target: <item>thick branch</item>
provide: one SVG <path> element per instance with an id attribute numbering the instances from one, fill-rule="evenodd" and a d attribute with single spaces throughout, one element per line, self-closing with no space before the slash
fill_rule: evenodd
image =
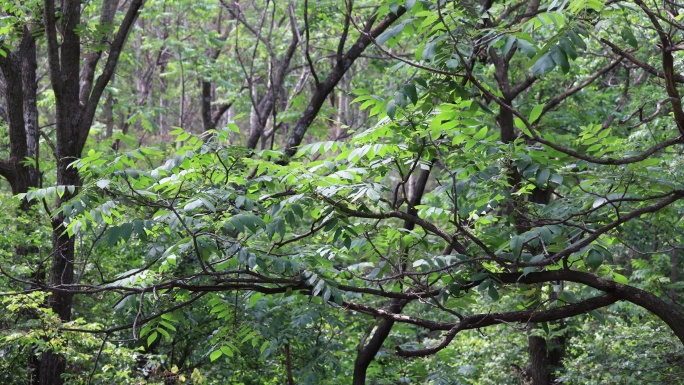
<path id="1" fill-rule="evenodd" d="M 510 284 L 519 283 L 536 283 L 558 281 L 565 281 L 579 283 L 586 285 L 605 292 L 614 292 L 618 294 L 621 300 L 625 300 L 640 306 L 648 310 L 657 316 L 662 320 L 670 327 L 684 345 L 684 315 L 675 308 L 651 293 L 641 289 L 627 285 L 625 285 L 603 279 L 593 274 L 564 269 L 562 270 L 548 271 L 528 274 L 524 276 L 518 273 L 509 273 L 497 275 L 501 282 Z"/>
<path id="2" fill-rule="evenodd" d="M 621 297 L 616 293 L 609 293 L 600 296 L 591 298 L 580 302 L 537 312 L 531 311 L 520 311 L 500 313 L 477 314 L 465 317 L 463 320 L 453 325 L 443 340 L 436 346 L 423 349 L 411 350 L 403 350 L 397 346 L 397 355 L 405 357 L 418 357 L 434 354 L 448 345 L 460 330 L 477 329 L 504 323 L 535 323 L 555 321 L 587 313 L 594 310 L 610 305 L 618 301 Z M 445 330 L 443 329 L 432 329 L 435 330 Z"/>

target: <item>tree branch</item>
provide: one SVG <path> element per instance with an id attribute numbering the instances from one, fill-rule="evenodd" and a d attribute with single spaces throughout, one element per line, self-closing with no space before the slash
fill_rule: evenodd
<path id="1" fill-rule="evenodd" d="M 407 11 L 404 7 L 399 7 L 396 14 L 392 12 L 373 29 L 362 34 L 337 63 L 333 70 L 323 82 L 319 84 L 307 107 L 295 125 L 285 147 L 284 152 L 290 156 L 294 156 L 297 150 L 296 149 L 301 143 L 306 132 L 320 110 L 330 92 L 332 92 L 337 84 L 354 62 L 371 43 L 372 39 L 376 38 L 389 27 Z M 371 28 L 376 16 L 372 16 L 367 23 L 367 28 Z"/>
<path id="2" fill-rule="evenodd" d="M 129 34 L 138 16 L 138 12 L 144 4 L 145 0 L 132 0 L 125 16 L 110 47 L 109 54 L 103 71 L 98 77 L 89 96 L 82 114 L 77 147 L 82 149 L 86 141 L 96 112 L 97 106 L 106 86 L 109 82 L 114 74 L 122 50 Z"/>

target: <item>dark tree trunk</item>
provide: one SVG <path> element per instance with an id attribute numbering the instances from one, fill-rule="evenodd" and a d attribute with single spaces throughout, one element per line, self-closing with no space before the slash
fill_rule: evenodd
<path id="1" fill-rule="evenodd" d="M 28 26 L 24 26 L 24 33 L 20 47 L 21 70 L 23 94 L 23 111 L 27 149 L 27 158 L 32 160 L 31 164 L 27 165 L 28 173 L 28 187 L 40 187 L 41 183 L 41 175 L 39 165 L 39 145 L 40 133 L 38 125 L 37 92 L 37 82 L 36 73 L 37 69 L 36 52 L 36 44 L 34 36 Z M 33 385 L 39 384 L 41 363 L 38 357 L 31 350 L 28 356 L 29 378 L 29 382 Z M 36 252 L 35 247 L 29 245 L 22 247 L 25 255 Z M 44 271 L 39 271 L 35 277 L 36 281 L 43 282 L 45 278 Z M 23 205 L 30 205 L 32 202 L 27 202 Z"/>
<path id="2" fill-rule="evenodd" d="M 207 81 L 202 81 L 201 106 L 201 112 L 203 124 L 203 128 L 205 132 L 210 130 L 214 130 L 216 126 L 212 116 L 212 110 L 211 106 L 212 100 L 212 84 Z"/>
<path id="3" fill-rule="evenodd" d="M 547 355 L 547 344 L 545 338 L 538 336 L 530 335 L 528 338 L 528 349 L 530 357 L 530 361 L 528 370 L 528 374 L 531 379 L 533 385 L 549 385 L 549 379 Z"/>
<path id="4" fill-rule="evenodd" d="M 101 51 L 90 51 L 86 56 L 81 70 L 81 40 L 77 31 L 81 17 L 81 0 L 62 0 L 61 17 L 57 22 L 55 0 L 44 0 L 43 15 L 51 84 L 55 95 L 56 113 L 56 130 L 55 155 L 57 159 L 56 185 L 73 186 L 77 189 L 82 185 L 78 170 L 69 165 L 80 157 L 89 133 L 97 107 L 106 86 L 113 77 L 116 66 L 129 32 L 145 0 L 132 0 L 116 34 L 112 40 L 102 42 L 109 44 L 109 54 L 101 74 L 95 79 L 95 71 L 101 56 Z M 69 321 L 71 317 L 73 294 L 59 289 L 67 289 L 74 281 L 74 239 L 65 230 L 63 213 L 57 213 L 52 218 L 52 246 L 49 284 L 53 289 L 47 304 L 62 321 Z M 49 350 L 42 355 L 39 380 L 40 385 L 62 385 L 66 364 L 64 357 Z M 105 0 L 102 5 L 101 22 L 112 21 L 118 5 L 118 0 Z M 67 192 L 56 200 L 57 207 L 75 195 Z"/>
<path id="5" fill-rule="evenodd" d="M 395 322 L 390 319 L 383 319 L 378 326 L 373 332 L 373 336 L 364 346 L 360 346 L 357 355 L 354 365 L 354 369 L 352 385 L 366 385 L 366 380 L 367 370 L 370 365 L 389 334 Z M 400 313 L 408 302 L 406 300 L 394 299 L 389 306 L 389 311 L 393 313 Z"/>
<path id="6" fill-rule="evenodd" d="M 33 164 L 28 166 L 29 174 L 29 186 L 36 187 L 40 186 L 39 153 L 39 142 L 40 134 L 38 124 L 37 93 L 37 82 L 36 73 L 37 69 L 36 52 L 36 42 L 32 33 L 26 25 L 20 49 L 21 53 L 21 70 L 23 94 L 23 112 L 26 135 L 27 151 L 27 157 L 33 160 Z"/>
<path id="7" fill-rule="evenodd" d="M 0 161 L 0 174 L 6 178 L 14 195 L 27 192 L 30 185 L 30 177 L 29 170 L 24 161 L 28 154 L 23 102 L 24 98 L 21 68 L 21 50 L 16 53 L 8 53 L 7 57 L 0 59 L 0 67 L 5 83 L 5 96 L 7 103 L 6 115 L 9 128 L 10 150 L 9 158 Z M 24 211 L 28 209 L 27 203 L 22 203 L 21 207 Z"/>
<path id="8" fill-rule="evenodd" d="M 352 385 L 364 385 L 366 382 L 366 377 L 368 368 L 371 363 L 387 338 L 394 324 L 394 320 L 386 318 L 381 321 L 379 326 L 374 330 L 372 338 L 364 345 L 360 343 L 354 366 L 353 380 Z M 425 170 L 421 169 L 411 188 L 411 195 L 408 201 L 408 206 L 407 213 L 414 215 L 418 214 L 415 206 L 420 204 L 425 191 L 430 174 L 431 169 Z M 408 300 L 394 299 L 390 302 L 389 311 L 393 313 L 400 313 L 408 303 Z M 412 230 L 415 226 L 415 222 L 407 220 L 403 225 L 404 229 Z M 407 268 L 402 265 L 402 269 Z"/>
<path id="9" fill-rule="evenodd" d="M 63 356 L 47 351 L 49 352 L 44 353 L 41 359 L 40 378 L 38 383 L 41 385 L 62 385 L 64 382 L 61 376 L 66 370 L 66 362 Z"/>
<path id="10" fill-rule="evenodd" d="M 64 19 L 61 44 L 57 46 L 56 28 L 54 2 L 50 0 L 45 0 L 45 21 L 48 46 L 51 82 L 55 91 L 56 113 L 56 148 L 57 166 L 56 185 L 80 186 L 80 180 L 77 169 L 68 166 L 79 157 L 83 146 L 79 144 L 81 134 L 79 124 L 81 119 L 80 102 L 80 84 L 79 73 L 81 57 L 80 37 L 76 34 L 76 29 L 80 22 L 80 0 L 64 0 L 62 7 Z M 65 230 L 63 214 L 59 213 L 52 217 L 52 254 L 49 281 L 50 287 L 62 288 L 73 283 L 74 271 L 74 240 Z M 48 349 L 41 358 L 40 385 L 64 385 L 62 375 L 66 369 L 66 363 L 64 357 Z M 72 303 L 72 294 L 55 289 L 48 298 L 48 305 L 62 321 L 69 321 L 71 317 Z M 73 195 L 68 193 L 57 199 L 57 205 L 69 200 Z"/>
<path id="11" fill-rule="evenodd" d="M 106 126 L 104 138 L 108 139 L 112 137 L 115 123 L 114 118 L 113 105 L 114 99 L 113 95 L 110 91 L 105 97 L 105 101 L 103 107 L 104 108 L 103 113 L 103 117 L 105 121 L 105 128 Z"/>
<path id="12" fill-rule="evenodd" d="M 670 277 L 670 284 L 673 285 L 670 289 L 668 295 L 670 299 L 671 304 L 675 307 L 677 303 L 676 298 L 676 291 L 674 286 L 677 282 L 678 278 L 678 250 L 674 249 L 676 250 L 671 251 L 670 256 L 670 264 L 671 269 L 669 279 Z"/>
<path id="13" fill-rule="evenodd" d="M 529 335 L 528 340 L 528 349 L 530 360 L 527 370 L 527 374 L 531 379 L 533 385 L 548 385 L 550 380 L 549 360 L 556 365 L 560 365 L 564 346 L 554 346 L 550 350 L 544 337 Z M 494 49 L 489 49 L 489 56 L 495 66 L 495 76 L 498 87 L 504 96 L 504 102 L 512 107 L 514 98 L 533 82 L 524 82 L 514 87 L 511 86 L 508 74 L 510 62 L 514 48 L 506 55 L 499 56 Z M 501 107 L 497 119 L 501 141 L 505 143 L 511 143 L 517 138 L 514 122 L 514 117 L 511 111 Z M 531 229 L 533 225 L 525 220 L 523 215 L 519 215 L 527 210 L 524 205 L 517 206 L 517 202 L 512 201 L 507 204 L 509 214 L 514 216 L 514 222 L 517 233 L 521 234 Z M 532 203 L 545 205 L 549 203 L 551 190 L 547 187 L 541 186 L 536 186 L 529 199 Z M 508 172 L 510 184 L 513 190 L 518 189 L 522 178 L 517 169 L 511 167 Z M 537 8 L 539 2 L 532 2 L 529 7 Z M 564 339 L 556 339 L 557 343 L 564 344 Z"/>

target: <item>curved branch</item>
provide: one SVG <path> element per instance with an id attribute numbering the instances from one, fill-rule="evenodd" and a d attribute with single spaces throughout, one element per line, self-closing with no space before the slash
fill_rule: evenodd
<path id="1" fill-rule="evenodd" d="M 684 314 L 680 313 L 675 307 L 670 305 L 656 296 L 644 290 L 632 286 L 621 284 L 603 279 L 593 274 L 564 269 L 560 270 L 532 273 L 525 275 L 518 273 L 507 273 L 496 275 L 502 282 L 511 284 L 516 283 L 537 283 L 557 281 L 564 281 L 580 283 L 602 291 L 619 294 L 619 299 L 633 303 L 646 309 L 661 319 L 668 325 L 684 345 Z"/>
<path id="2" fill-rule="evenodd" d="M 577 303 L 553 308 L 548 310 L 535 312 L 531 311 L 520 311 L 500 313 L 478 314 L 465 317 L 461 322 L 459 322 L 452 327 L 441 342 L 435 346 L 423 349 L 411 350 L 404 350 L 397 346 L 397 355 L 404 357 L 419 357 L 433 354 L 446 347 L 461 330 L 478 329 L 504 323 L 535 323 L 555 321 L 587 313 L 594 310 L 610 305 L 620 300 L 620 296 L 616 293 L 608 293 L 603 295 L 584 300 Z"/>

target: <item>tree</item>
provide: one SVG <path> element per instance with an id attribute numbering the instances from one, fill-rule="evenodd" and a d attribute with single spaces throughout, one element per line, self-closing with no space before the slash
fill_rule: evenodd
<path id="1" fill-rule="evenodd" d="M 37 162 L 31 167 L 24 163 L 26 157 L 38 158 L 38 134 L 36 104 L 36 52 L 35 29 L 39 28 L 44 35 L 51 86 L 55 100 L 54 114 L 56 138 L 53 152 L 56 169 L 57 207 L 72 198 L 82 183 L 77 170 L 69 165 L 80 157 L 94 119 L 96 109 L 105 87 L 113 75 L 121 51 L 143 1 L 135 0 L 128 4 L 120 26 L 114 34 L 110 34 L 119 1 L 105 0 L 101 6 L 100 26 L 93 25 L 95 36 L 89 36 L 99 44 L 82 53 L 82 39 L 84 31 L 81 24 L 83 10 L 80 1 L 64 1 L 58 15 L 53 1 L 47 0 L 41 4 L 37 2 L 10 4 L 3 8 L 14 24 L 10 26 L 22 32 L 18 48 L 4 55 L 0 65 L 6 84 L 7 121 L 10 127 L 10 158 L 3 163 L 2 174 L 10 183 L 14 193 L 26 193 L 29 187 L 39 187 Z M 58 288 L 74 283 L 74 239 L 65 233 L 64 218 L 60 212 L 50 216 L 53 230 L 49 283 L 36 282 L 37 287 L 47 285 L 52 292 L 47 304 L 62 321 L 70 321 L 72 306 L 72 294 Z M 66 365 L 63 358 L 48 349 L 43 353 L 37 378 L 39 384 L 59 384 Z M 107 59 L 96 79 L 96 71 L 104 49 L 108 48 Z M 45 276 L 40 272 L 36 272 L 36 277 Z M 108 36 L 113 40 L 108 45 Z"/>
<path id="2" fill-rule="evenodd" d="M 598 381 L 574 370 L 567 362 L 599 365 L 603 357 L 620 357 L 644 368 L 654 362 L 667 368 L 659 372 L 651 366 L 645 378 L 653 382 L 676 378 L 684 344 L 684 316 L 676 301 L 681 298 L 677 254 L 681 244 L 683 115 L 679 90 L 678 39 L 682 29 L 675 4 L 633 2 L 405 2 L 288 4 L 225 2 L 196 12 L 213 15 L 207 40 L 193 28 L 203 17 L 177 20 L 177 35 L 193 42 L 182 45 L 153 25 L 137 36 L 140 46 L 164 53 L 168 47 L 178 68 L 144 84 L 151 93 L 155 84 L 177 100 L 181 126 L 170 129 L 173 146 L 83 150 L 104 85 L 79 95 L 93 115 L 58 115 L 56 144 L 62 130 L 79 133 L 80 147 L 62 143 L 56 152 L 70 156 L 56 171 L 58 208 L 53 213 L 54 250 L 71 250 L 62 261 L 53 253 L 51 281 L 17 288 L 25 279 L 3 270 L 4 277 L 15 281 L 14 310 L 28 292 L 52 292 L 47 299 L 62 322 L 59 333 L 101 338 L 100 350 L 83 354 L 91 358 L 84 373 L 66 373 L 76 382 L 103 375 L 101 351 L 141 350 L 136 369 L 127 377 L 138 381 L 201 381 L 246 383 L 332 383 L 333 376 L 350 383 L 465 383 L 470 377 L 493 383 Z M 353 106 L 377 121 L 345 135 L 326 138 L 309 128 L 339 110 L 325 105 L 341 80 L 357 85 Z M 653 331 L 658 341 L 676 338 L 683 343 L 667 347 L 673 359 L 653 350 L 648 342 L 637 342 L 650 359 L 636 359 L 633 351 L 613 351 L 586 333 L 591 328 L 613 339 Z M 78 99 L 63 89 L 78 90 L 73 84 L 61 84 L 59 73 L 79 60 L 48 54 L 56 105 L 60 114 L 76 111 Z M 83 240 L 77 280 L 57 273 L 74 269 L 74 239 Z M 145 116 L 157 98 L 121 99 Z M 228 108 L 251 113 L 251 119 L 219 124 Z M 357 75 L 373 72 L 391 57 L 393 66 L 376 82 Z M 20 196 L 29 202 L 48 195 L 47 189 L 29 190 Z M 494 330 L 488 346 L 468 330 Z M 61 50 L 78 49 L 77 40 L 66 33 Z M 225 80 L 231 70 L 245 74 L 245 84 Z M 80 319 L 67 323 L 75 295 Z M 467 341 L 485 352 L 458 352 Z M 55 29 L 44 34 L 54 53 Z M 21 49 L 9 53 L 6 63 L 19 60 Z M 126 38 L 121 26 L 112 47 Z M 204 365 L 229 358 L 231 365 Z M 641 381 L 623 372 L 624 383 Z M 337 10 L 327 19 L 319 9 Z M 317 28 L 333 31 L 329 40 Z M 598 352 L 591 364 L 587 351 Z"/>

